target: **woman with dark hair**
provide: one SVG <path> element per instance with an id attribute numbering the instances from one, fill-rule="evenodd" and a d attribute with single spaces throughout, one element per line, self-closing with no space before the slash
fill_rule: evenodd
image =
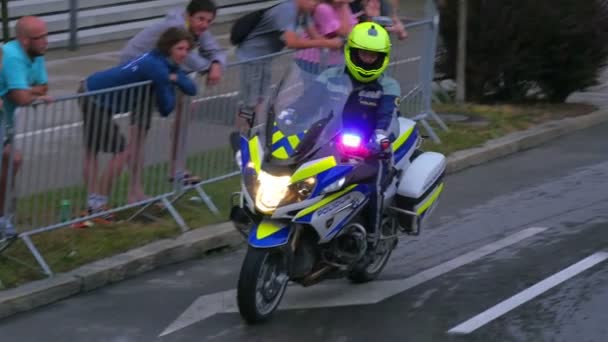
<path id="1" fill-rule="evenodd" d="M 146 135 L 150 127 L 152 112 L 155 106 L 161 116 L 166 117 L 173 111 L 176 105 L 176 87 L 186 94 L 192 96 L 196 94 L 197 88 L 195 84 L 180 67 L 193 47 L 192 35 L 184 29 L 172 27 L 168 29 L 160 36 L 155 49 L 138 57 L 127 63 L 92 74 L 81 83 L 79 93 L 97 91 L 151 80 L 151 86 L 140 87 L 99 93 L 95 95 L 84 95 L 80 99 L 84 122 L 85 161 L 83 171 L 88 193 L 88 209 L 89 215 L 106 209 L 110 192 L 115 179 L 119 176 L 126 162 L 128 161 L 131 173 L 129 182 L 128 203 L 137 203 L 146 199 L 142 186 L 143 148 Z M 125 137 L 121 134 L 119 126 L 112 120 L 113 114 L 131 112 L 130 140 L 127 147 Z M 97 156 L 99 152 L 113 153 L 107 170 L 97 183 Z M 111 219 L 107 217 L 100 221 Z"/>
<path id="2" fill-rule="evenodd" d="M 340 37 L 346 39 L 357 22 L 357 18 L 353 14 L 349 6 L 350 0 L 324 0 L 316 6 L 312 14 L 312 20 L 308 24 L 304 37 L 309 37 L 313 39 L 317 39 L 321 37 L 328 38 Z M 343 49 L 332 49 L 324 52 L 319 48 L 297 50 L 294 58 L 298 66 L 304 71 L 308 73 L 308 77 L 313 77 L 319 74 L 325 69 L 343 63 Z"/>
<path id="3" fill-rule="evenodd" d="M 399 2 L 398 0 L 351 0 L 350 5 L 351 9 L 355 15 L 359 17 L 359 22 L 371 21 L 375 21 L 376 18 L 381 17 L 387 17 L 391 19 L 392 23 L 385 27 L 388 32 L 396 34 L 399 40 L 403 40 L 407 38 L 408 34 L 398 14 Z"/>

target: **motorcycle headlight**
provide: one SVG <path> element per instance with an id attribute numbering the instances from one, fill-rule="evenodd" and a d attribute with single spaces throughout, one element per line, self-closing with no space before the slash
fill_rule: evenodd
<path id="1" fill-rule="evenodd" d="M 285 197 L 288 193 L 290 181 L 290 176 L 274 176 L 263 171 L 262 170 L 258 176 L 258 181 L 259 185 L 256 194 L 255 203 L 257 208 L 264 213 L 269 213 L 275 210 L 279 204 Z"/>

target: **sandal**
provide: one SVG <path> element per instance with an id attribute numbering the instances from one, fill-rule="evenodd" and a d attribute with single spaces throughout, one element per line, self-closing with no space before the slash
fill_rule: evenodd
<path id="1" fill-rule="evenodd" d="M 104 215 L 103 215 L 87 220 L 79 222 L 72 224 L 72 227 L 75 228 L 81 229 L 93 227 L 95 224 L 104 225 L 108 225 L 116 223 L 117 219 L 113 213 L 109 213 Z M 95 212 L 91 207 L 86 210 L 80 213 L 80 217 L 86 217 L 94 214 Z M 110 209 L 110 207 L 104 205 L 96 211 L 98 212 L 102 211 L 106 211 Z"/>

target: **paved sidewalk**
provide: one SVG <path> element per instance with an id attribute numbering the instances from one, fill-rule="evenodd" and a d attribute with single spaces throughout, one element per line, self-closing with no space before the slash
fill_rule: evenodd
<path id="1" fill-rule="evenodd" d="M 570 95 L 567 102 L 580 102 L 589 103 L 597 106 L 600 108 L 608 108 L 608 68 L 605 68 L 600 74 L 598 78 L 598 85 L 593 86 L 589 88 L 582 92 L 577 92 Z"/>

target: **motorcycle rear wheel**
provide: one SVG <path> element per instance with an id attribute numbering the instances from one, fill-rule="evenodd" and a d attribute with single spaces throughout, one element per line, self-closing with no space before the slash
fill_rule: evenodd
<path id="1" fill-rule="evenodd" d="M 285 258 L 284 254 L 278 250 L 268 249 L 260 249 L 250 247 L 245 257 L 240 273 L 237 290 L 237 302 L 240 314 L 247 323 L 252 324 L 261 323 L 269 318 L 279 305 L 282 298 L 285 292 L 288 281 L 288 277 L 286 273 Z"/>

